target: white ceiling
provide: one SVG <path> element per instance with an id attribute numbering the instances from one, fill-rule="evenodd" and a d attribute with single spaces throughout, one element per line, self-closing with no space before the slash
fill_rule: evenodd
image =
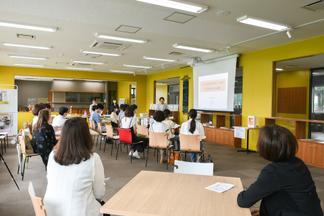
<path id="1" fill-rule="evenodd" d="M 276 67 L 284 69 L 284 71 L 289 71 L 306 70 L 313 69 L 324 68 L 324 54 L 319 54 L 321 55 L 317 55 L 300 58 L 282 61 L 276 63 Z"/>
<path id="2" fill-rule="evenodd" d="M 110 69 L 128 70 L 122 64 L 149 65 L 154 67 L 149 71 L 154 71 L 166 68 L 184 65 L 192 57 L 199 57 L 203 59 L 208 59 L 227 54 L 225 48 L 234 44 L 262 35 L 270 33 L 273 31 L 245 25 L 235 21 L 239 17 L 245 15 L 261 18 L 289 25 L 296 26 L 316 20 L 324 18 L 324 10 L 314 12 L 301 7 L 316 0 L 191 0 L 191 2 L 201 3 L 209 6 L 208 11 L 201 14 L 194 14 L 195 18 L 184 24 L 166 21 L 162 19 L 172 14 L 176 10 L 141 3 L 133 0 L 11 0 L 0 0 L 0 20 L 4 21 L 52 27 L 59 27 L 59 31 L 50 33 L 0 27 L 0 65 L 12 65 L 16 63 L 29 63 L 38 64 L 42 61 L 27 60 L 8 58 L 9 54 L 45 57 L 49 58 L 45 63 L 46 67 L 63 69 L 74 60 L 99 61 L 106 64 L 93 67 L 98 71 L 106 72 Z M 150 43 L 142 44 L 132 44 L 122 52 L 122 57 L 101 57 L 93 59 L 80 53 L 80 49 L 90 49 L 89 47 L 96 39 L 94 35 L 96 32 L 112 35 L 143 39 L 148 39 Z M 272 46 L 318 35 L 324 34 L 324 21 L 304 27 L 292 31 L 293 39 L 289 39 L 284 32 L 268 37 L 232 47 L 229 51 L 233 53 L 240 53 Z M 187 51 L 177 50 L 171 46 L 175 43 L 182 43 L 220 50 L 221 52 L 209 54 L 203 54 Z M 52 50 L 32 50 L 4 47 L 3 42 L 38 45 L 43 46 L 53 46 Z M 115 29 L 121 25 L 127 25 L 141 27 L 141 30 L 134 34 L 116 32 Z M 169 63 L 164 65 L 159 62 L 144 60 L 143 56 L 178 59 L 176 63 Z M 17 33 L 36 35 L 36 40 L 20 39 L 16 38 Z M 177 57 L 168 55 L 172 51 L 184 52 L 185 56 Z M 142 73 L 144 71 L 137 70 L 137 72 Z"/>

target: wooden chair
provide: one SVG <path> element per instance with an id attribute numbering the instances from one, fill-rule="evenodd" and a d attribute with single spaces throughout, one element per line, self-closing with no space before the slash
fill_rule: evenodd
<path id="1" fill-rule="evenodd" d="M 194 135 L 180 134 L 180 153 L 182 152 L 186 154 L 187 153 L 194 153 L 201 154 L 203 153 L 201 149 L 201 145 L 200 140 L 201 142 L 200 135 Z"/>
<path id="2" fill-rule="evenodd" d="M 35 156 L 39 156 L 39 154 L 35 153 L 34 154 L 32 149 L 26 149 L 26 146 L 25 137 L 21 135 L 18 138 L 18 144 L 20 148 L 21 157 L 20 158 L 21 162 L 20 162 L 21 168 L 21 172 L 22 180 L 24 180 L 24 179 L 26 164 L 28 164 L 30 158 Z M 18 166 L 18 174 L 19 172 L 19 168 L 20 166 Z"/>
<path id="3" fill-rule="evenodd" d="M 143 142 L 144 141 L 137 142 L 133 142 L 131 129 L 128 129 L 118 128 L 119 140 L 117 147 L 116 156 L 116 161 L 118 157 L 118 153 L 120 148 L 120 144 L 123 144 L 127 146 L 127 147 L 130 146 L 139 144 Z M 133 154 L 133 152 L 130 157 L 130 160 L 132 164 Z"/>
<path id="4" fill-rule="evenodd" d="M 92 120 L 89 121 L 89 128 L 91 137 L 92 135 L 93 140 L 96 145 L 97 146 L 99 139 L 99 135 L 100 135 L 96 128 L 95 124 L 96 123 Z"/>
<path id="5" fill-rule="evenodd" d="M 175 160 L 174 169 L 174 173 L 186 174 L 199 175 L 213 176 L 214 166 L 214 164 L 212 163 L 201 163 L 191 162 L 181 161 Z"/>
<path id="6" fill-rule="evenodd" d="M 146 127 L 142 125 L 139 125 L 139 123 L 136 127 L 136 131 L 137 135 L 142 136 L 146 138 L 150 137 L 149 136 L 149 129 Z"/>
<path id="7" fill-rule="evenodd" d="M 164 150 L 166 151 L 167 159 L 169 158 L 169 144 L 168 133 L 164 132 L 150 132 L 149 135 L 149 146 L 147 149 L 146 161 L 145 165 L 147 168 L 147 164 L 149 155 L 149 148 L 157 150 L 157 152 L 159 152 L 158 150 Z M 168 163 L 169 165 L 168 161 L 166 164 L 166 168 L 168 169 Z M 157 154 L 157 161 L 158 159 L 158 153 Z"/>
<path id="8" fill-rule="evenodd" d="M 35 193 L 35 191 L 32 182 L 29 182 L 29 185 L 28 190 L 32 203 L 35 214 L 35 216 L 47 216 L 47 214 L 44 206 L 43 199 L 41 197 L 37 197 Z"/>
<path id="9" fill-rule="evenodd" d="M 119 139 L 119 136 L 117 135 L 115 135 L 114 130 L 111 124 L 106 124 L 106 135 L 107 139 L 112 141 L 112 145 L 110 154 L 111 154 L 112 157 L 112 151 L 113 153 L 114 144 L 116 147 L 116 143 Z M 106 146 L 107 143 L 105 142 L 104 148 L 104 152 L 105 152 Z"/>

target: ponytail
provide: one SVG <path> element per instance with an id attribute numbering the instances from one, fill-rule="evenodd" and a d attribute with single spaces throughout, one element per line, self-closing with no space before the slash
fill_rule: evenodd
<path id="1" fill-rule="evenodd" d="M 196 123 L 197 111 L 195 109 L 191 109 L 188 114 L 191 119 L 190 125 L 189 132 L 193 134 L 196 129 Z"/>

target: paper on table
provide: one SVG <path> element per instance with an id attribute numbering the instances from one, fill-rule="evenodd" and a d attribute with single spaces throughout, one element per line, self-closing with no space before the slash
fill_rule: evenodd
<path id="1" fill-rule="evenodd" d="M 225 183 L 218 182 L 216 183 L 211 185 L 205 188 L 208 190 L 219 193 L 222 193 L 234 187 L 234 185 L 233 184 Z"/>

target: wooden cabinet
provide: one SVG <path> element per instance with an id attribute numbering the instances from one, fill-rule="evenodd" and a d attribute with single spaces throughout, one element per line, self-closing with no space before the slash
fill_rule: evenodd
<path id="1" fill-rule="evenodd" d="M 299 147 L 297 155 L 297 157 L 301 158 L 306 164 L 312 165 L 318 167 L 324 168 L 324 144 L 313 141 L 301 140 L 299 140 L 298 143 L 299 143 Z"/>
<path id="2" fill-rule="evenodd" d="M 209 127 L 205 127 L 206 143 L 209 144 L 216 144 L 225 145 L 227 146 L 239 148 L 241 146 L 241 142 L 239 139 L 235 138 L 234 137 L 234 131 L 231 129 L 215 128 Z"/>

